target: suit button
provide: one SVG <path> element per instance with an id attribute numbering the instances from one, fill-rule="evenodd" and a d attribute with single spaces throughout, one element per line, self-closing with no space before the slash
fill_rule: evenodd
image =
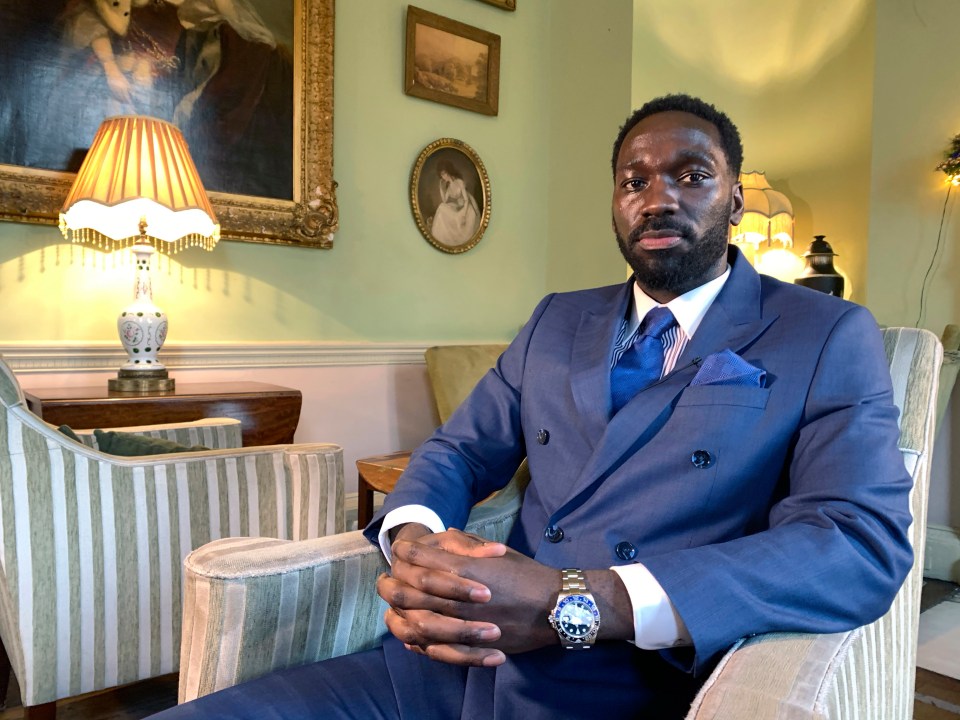
<path id="1" fill-rule="evenodd" d="M 537 441 L 540 445 L 545 445 L 549 442 L 550 434 L 548 430 L 544 429 L 540 429 L 537 433 L 536 437 Z"/>
<path id="2" fill-rule="evenodd" d="M 691 462 L 697 469 L 706 469 L 710 467 L 714 464 L 714 457 L 707 450 L 695 450 L 691 457 Z"/>
<path id="3" fill-rule="evenodd" d="M 564 535 L 562 528 L 555 525 L 549 525 L 544 532 L 544 536 L 546 540 L 552 543 L 558 543 L 563 539 Z"/>
<path id="4" fill-rule="evenodd" d="M 637 554 L 637 550 L 630 542 L 622 541 L 616 545 L 615 551 L 617 556 L 622 560 L 627 561 L 633 560 Z"/>

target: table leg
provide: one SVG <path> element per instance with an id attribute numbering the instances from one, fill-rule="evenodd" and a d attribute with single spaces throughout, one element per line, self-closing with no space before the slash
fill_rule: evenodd
<path id="1" fill-rule="evenodd" d="M 372 520 L 374 509 L 374 490 L 366 481 L 362 474 L 358 474 L 358 529 L 362 530 Z"/>

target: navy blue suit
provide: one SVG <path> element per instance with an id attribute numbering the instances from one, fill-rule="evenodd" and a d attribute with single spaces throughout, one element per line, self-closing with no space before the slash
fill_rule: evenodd
<path id="1" fill-rule="evenodd" d="M 601 644 L 587 652 L 564 652 L 558 646 L 511 657 L 498 669 L 469 670 L 465 711 L 483 717 L 543 716 L 642 716 L 654 690 L 688 694 L 695 687 L 680 676 L 650 680 L 662 658 L 699 676 L 740 636 L 771 631 L 835 632 L 870 622 L 885 612 L 913 561 L 908 541 L 910 480 L 898 449 L 897 413 L 880 333 L 869 311 L 857 305 L 757 274 L 736 249 L 730 249 L 731 275 L 668 377 L 644 390 L 610 419 L 610 362 L 613 339 L 631 299 L 631 284 L 547 296 L 495 366 L 442 428 L 415 452 L 407 471 L 366 533 L 374 540 L 384 513 L 409 503 L 431 507 L 448 527 L 463 527 L 471 506 L 505 484 L 526 455 L 532 479 L 509 546 L 553 567 L 603 568 L 622 563 L 614 548 L 627 541 L 664 588 L 690 632 L 695 649 L 646 653 L 624 642 Z M 690 385 L 703 358 L 727 348 L 767 374 L 762 386 Z M 548 541 L 544 530 L 551 526 L 563 530 L 560 542 Z M 389 651 L 388 662 L 403 664 L 405 654 Z M 550 434 L 545 445 L 536 441 L 541 429 Z M 537 711 L 545 704 L 556 704 L 556 712 Z"/>
<path id="2" fill-rule="evenodd" d="M 730 250 L 731 275 L 669 375 L 642 391 L 610 419 L 610 363 L 614 338 L 631 300 L 632 284 L 547 296 L 498 362 L 445 425 L 415 453 L 399 484 L 365 533 L 374 541 L 386 511 L 416 503 L 434 509 L 447 527 L 464 527 L 471 506 L 506 484 L 523 458 L 528 457 L 531 481 L 509 545 L 549 566 L 596 569 L 624 563 L 615 550 L 627 542 L 664 588 L 690 633 L 695 647 L 656 652 L 641 650 L 624 641 L 601 642 L 587 651 L 565 651 L 558 645 L 511 656 L 498 668 L 461 668 L 427 660 L 388 637 L 382 649 L 276 674 L 181 706 L 163 718 L 223 717 L 465 719 L 682 718 L 702 678 L 721 653 L 743 635 L 773 631 L 833 632 L 871 622 L 887 609 L 913 561 L 908 539 L 910 480 L 897 447 L 899 433 L 888 368 L 878 327 L 863 307 L 756 274 L 738 251 Z M 704 358 L 727 349 L 766 374 L 760 386 L 694 382 Z"/>

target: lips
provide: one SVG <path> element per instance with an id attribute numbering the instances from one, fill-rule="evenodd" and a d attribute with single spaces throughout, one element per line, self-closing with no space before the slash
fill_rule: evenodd
<path id="1" fill-rule="evenodd" d="M 660 250 L 669 249 L 677 246 L 682 242 L 683 236 L 680 231 L 673 229 L 662 229 L 660 230 L 651 230 L 635 233 L 634 241 L 641 247 L 646 250 Z"/>

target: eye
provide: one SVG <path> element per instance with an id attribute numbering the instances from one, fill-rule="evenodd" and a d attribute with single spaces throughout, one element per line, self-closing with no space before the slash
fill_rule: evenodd
<path id="1" fill-rule="evenodd" d="M 692 171 L 681 176 L 680 181 L 688 185 L 698 186 L 711 177 L 705 173 L 697 171 Z"/>
<path id="2" fill-rule="evenodd" d="M 633 178 L 628 178 L 621 183 L 621 187 L 625 190 L 630 191 L 639 191 L 645 188 L 647 184 L 645 180 L 641 178 L 635 177 Z"/>

